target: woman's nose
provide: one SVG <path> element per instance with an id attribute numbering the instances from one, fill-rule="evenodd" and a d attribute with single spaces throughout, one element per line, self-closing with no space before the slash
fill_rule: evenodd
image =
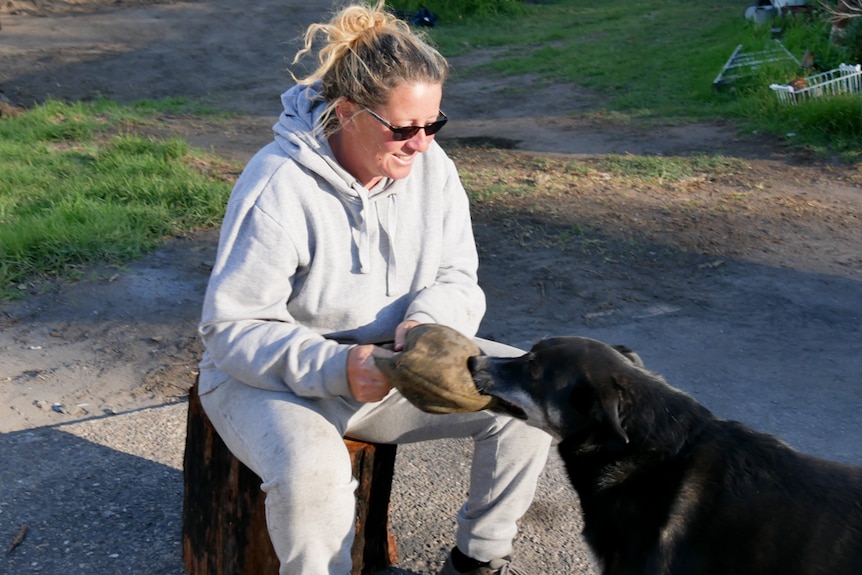
<path id="1" fill-rule="evenodd" d="M 428 149 L 435 136 L 433 135 L 427 135 L 424 129 L 420 129 L 412 138 L 408 139 L 405 143 L 407 147 L 418 152 L 423 153 Z"/>

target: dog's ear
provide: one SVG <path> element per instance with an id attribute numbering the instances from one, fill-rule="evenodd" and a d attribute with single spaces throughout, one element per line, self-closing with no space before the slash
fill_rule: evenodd
<path id="1" fill-rule="evenodd" d="M 613 432 L 623 443 L 628 444 L 630 439 L 622 427 L 619 411 L 620 399 L 615 383 L 597 388 L 590 385 L 577 385 L 569 397 L 569 401 L 572 407 L 584 417 L 594 422 L 602 422 L 610 425 Z"/>
<path id="2" fill-rule="evenodd" d="M 612 347 L 621 354 L 633 364 L 638 367 L 645 368 L 643 361 L 637 353 L 626 346 L 622 345 L 613 345 Z"/>
<path id="3" fill-rule="evenodd" d="M 622 426 L 619 411 L 620 399 L 618 391 L 615 386 L 603 386 L 599 400 L 603 411 L 607 419 L 617 436 L 627 445 L 630 441 L 628 436 Z"/>

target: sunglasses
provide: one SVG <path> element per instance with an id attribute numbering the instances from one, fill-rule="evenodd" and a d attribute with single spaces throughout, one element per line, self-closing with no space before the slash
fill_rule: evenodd
<path id="1" fill-rule="evenodd" d="M 364 106 L 364 110 L 370 114 L 379 122 L 392 132 L 394 141 L 404 141 L 413 138 L 420 130 L 424 130 L 425 134 L 429 136 L 433 135 L 440 131 L 447 122 L 449 118 L 441 111 L 439 112 L 440 118 L 432 123 L 422 126 L 393 127 L 390 123 L 368 108 Z"/>

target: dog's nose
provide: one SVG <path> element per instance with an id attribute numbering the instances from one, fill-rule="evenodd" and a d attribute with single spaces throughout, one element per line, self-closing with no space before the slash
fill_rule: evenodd
<path id="1" fill-rule="evenodd" d="M 484 356 L 470 356 L 467 360 L 467 365 L 470 372 L 474 374 L 478 371 L 482 370 L 486 366 L 486 361 Z"/>

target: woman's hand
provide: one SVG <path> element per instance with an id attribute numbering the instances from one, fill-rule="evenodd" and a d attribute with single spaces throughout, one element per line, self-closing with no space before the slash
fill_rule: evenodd
<path id="1" fill-rule="evenodd" d="M 412 320 L 407 320 L 400 323 L 396 328 L 394 343 L 394 347 L 395 351 L 400 351 L 403 349 L 406 337 L 408 331 L 419 324 L 419 322 Z"/>
<path id="2" fill-rule="evenodd" d="M 347 376 L 349 388 L 354 398 L 361 402 L 374 402 L 382 400 L 392 388 L 387 376 L 379 370 L 374 360 L 374 356 L 383 357 L 389 357 L 395 353 L 371 344 L 353 346 L 349 352 L 347 364 Z M 407 333 L 412 328 L 420 323 L 414 320 L 408 320 L 399 324 L 396 328 L 394 346 L 395 351 L 402 351 Z"/>
<path id="3" fill-rule="evenodd" d="M 379 370 L 374 360 L 374 356 L 387 357 L 394 353 L 373 345 L 357 345 L 350 349 L 347 362 L 347 376 L 349 388 L 354 398 L 361 402 L 374 402 L 382 400 L 392 388 L 386 375 Z"/>

